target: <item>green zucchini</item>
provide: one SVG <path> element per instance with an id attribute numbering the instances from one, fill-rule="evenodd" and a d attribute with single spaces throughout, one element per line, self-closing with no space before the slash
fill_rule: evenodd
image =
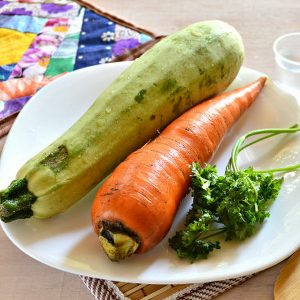
<path id="1" fill-rule="evenodd" d="M 63 211 L 80 199 L 99 182 L 103 179 L 130 153 L 144 144 L 174 119 L 193 105 L 224 90 L 235 78 L 243 61 L 244 49 L 240 35 L 232 26 L 220 21 L 209 21 L 193 24 L 184 29 L 165 38 L 130 65 L 96 100 L 86 113 L 67 131 L 50 145 L 28 161 L 17 173 L 16 181 L 0 194 L 0 217 L 6 222 L 19 218 L 26 218 L 32 216 L 39 218 L 47 218 Z"/>

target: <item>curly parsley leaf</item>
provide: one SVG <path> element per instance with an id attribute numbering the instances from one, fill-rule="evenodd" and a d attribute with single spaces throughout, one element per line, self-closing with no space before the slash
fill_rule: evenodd
<path id="1" fill-rule="evenodd" d="M 186 229 L 177 232 L 169 241 L 171 247 L 176 250 L 177 254 L 180 258 L 186 258 L 193 261 L 200 259 L 207 258 L 208 254 L 215 249 L 219 249 L 220 245 L 218 241 L 205 241 L 207 237 L 212 237 L 211 231 L 213 233 L 212 225 L 214 221 L 214 217 L 209 210 L 200 210 L 194 210 L 195 214 L 190 216 L 194 218 L 190 223 L 186 224 Z"/>
<path id="2" fill-rule="evenodd" d="M 257 225 L 262 223 L 269 215 L 268 209 L 270 205 L 277 197 L 282 183 L 282 179 L 275 179 L 272 174 L 264 173 L 259 173 L 250 168 L 236 172 L 227 170 L 224 176 L 218 176 L 216 166 L 207 165 L 204 169 L 197 163 L 193 163 L 192 168 L 192 190 L 193 202 L 192 207 L 187 216 L 185 229 L 178 231 L 174 237 L 169 240 L 170 245 L 177 253 L 180 258 L 184 258 L 193 261 L 200 259 L 207 258 L 208 254 L 215 249 L 220 249 L 220 242 L 215 240 L 207 240 L 217 235 L 223 234 L 226 240 L 242 240 L 252 235 L 257 230 Z"/>

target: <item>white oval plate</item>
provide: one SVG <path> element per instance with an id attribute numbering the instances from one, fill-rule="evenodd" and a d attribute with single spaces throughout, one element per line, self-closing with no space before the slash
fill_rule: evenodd
<path id="1" fill-rule="evenodd" d="M 184 199 L 169 235 L 156 247 L 146 254 L 133 256 L 126 260 L 118 263 L 110 262 L 100 248 L 90 223 L 90 207 L 96 190 L 91 191 L 85 198 L 64 213 L 50 219 L 42 220 L 33 219 L 20 220 L 7 224 L 2 223 L 3 230 L 15 245 L 31 257 L 54 268 L 73 273 L 117 281 L 159 284 L 204 282 L 231 278 L 253 273 L 269 267 L 286 258 L 300 246 L 299 228 L 300 224 L 300 172 L 294 172 L 287 175 L 279 197 L 271 208 L 271 217 L 254 236 L 243 242 L 230 242 L 222 243 L 222 249 L 214 252 L 209 259 L 192 264 L 178 259 L 175 253 L 168 246 L 168 239 L 183 221 L 190 204 L 190 197 Z M 131 63 L 125 62 L 97 66 L 79 70 L 64 76 L 44 88 L 33 97 L 19 115 L 10 132 L 3 150 L 0 168 L 0 188 L 5 188 L 14 177 L 18 169 L 24 162 L 59 136 L 84 113 L 101 91 L 122 71 Z M 250 130 L 268 127 L 287 127 L 300 121 L 300 111 L 295 99 L 279 90 L 269 80 L 263 91 L 255 103 L 241 118 L 224 140 L 213 161 L 223 171 L 230 155 L 231 148 L 236 138 Z M 244 151 L 241 156 L 242 164 L 265 168 L 299 162 L 300 158 L 300 136 L 266 141 Z M 250 69 L 242 68 L 232 87 L 241 86 L 255 80 L 262 74 Z"/>

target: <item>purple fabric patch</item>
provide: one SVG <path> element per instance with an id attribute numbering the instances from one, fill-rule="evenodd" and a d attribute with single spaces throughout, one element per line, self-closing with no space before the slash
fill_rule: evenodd
<path id="1" fill-rule="evenodd" d="M 71 5 L 59 5 L 51 3 L 43 3 L 45 4 L 41 4 L 41 6 L 42 10 L 46 11 L 50 14 L 52 13 L 54 14 L 62 12 L 65 12 L 72 9 L 74 7 Z"/>
<path id="2" fill-rule="evenodd" d="M 16 8 L 11 11 L 4 12 L 3 14 L 12 15 L 30 15 L 28 16 L 32 15 L 32 12 L 27 10 L 24 8 Z"/>
<path id="3" fill-rule="evenodd" d="M 8 4 L 8 2 L 2 1 L 0 1 L 0 8 L 1 8 L 7 4 Z"/>
<path id="4" fill-rule="evenodd" d="M 136 39 L 134 38 L 131 38 L 127 39 L 122 39 L 118 41 L 113 45 L 112 50 L 114 56 L 119 56 L 124 54 L 128 50 L 129 50 L 133 49 L 142 44 Z"/>
<path id="5" fill-rule="evenodd" d="M 9 116 L 16 112 L 20 111 L 26 103 L 31 97 L 32 96 L 25 96 L 27 97 L 23 97 L 11 100 L 5 101 L 3 101 L 4 105 L 3 109 L 0 112 L 0 120 Z"/>

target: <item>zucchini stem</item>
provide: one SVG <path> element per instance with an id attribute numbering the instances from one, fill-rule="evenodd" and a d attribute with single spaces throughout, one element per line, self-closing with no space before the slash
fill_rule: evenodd
<path id="1" fill-rule="evenodd" d="M 36 201 L 37 197 L 32 193 L 28 189 L 27 185 L 27 181 L 24 177 L 24 179 L 19 179 L 12 181 L 10 185 L 4 190 L 0 192 L 0 217 L 3 222 L 10 222 L 14 220 L 19 219 L 30 218 L 33 214 L 31 208 L 32 204 Z"/>

